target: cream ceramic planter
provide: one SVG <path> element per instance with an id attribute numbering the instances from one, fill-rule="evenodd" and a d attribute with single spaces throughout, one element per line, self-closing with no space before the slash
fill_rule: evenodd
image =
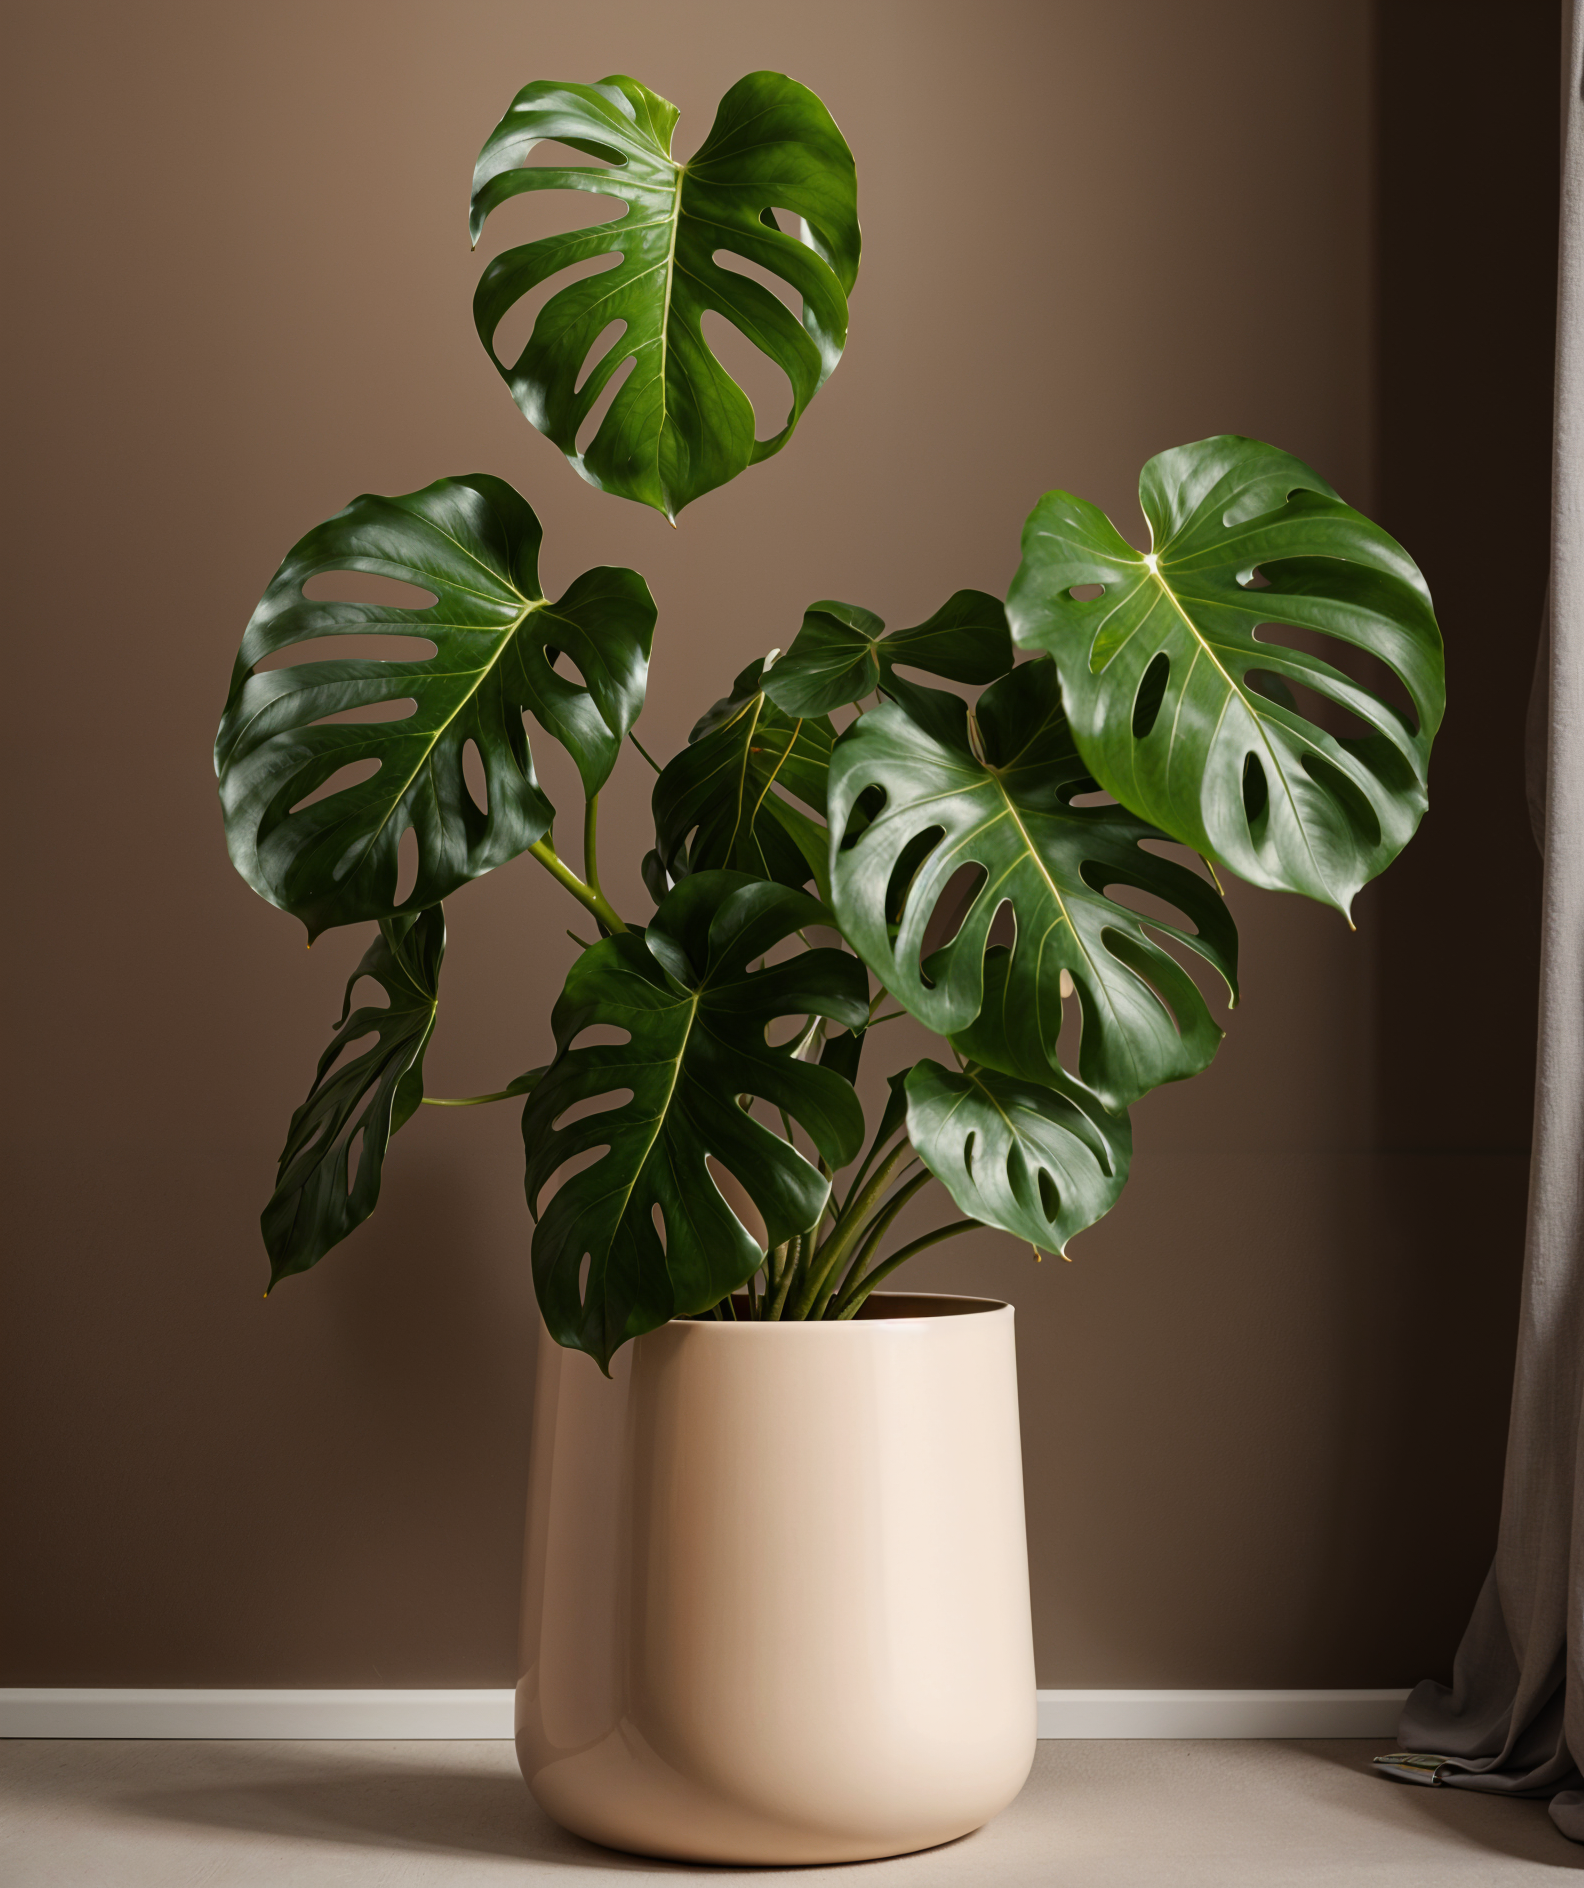
<path id="1" fill-rule="evenodd" d="M 671 1323 L 621 1350 L 607 1382 L 589 1359 L 540 1338 L 515 1739 L 523 1773 L 536 1799 L 564 1827 L 608 1846 L 651 1855 L 719 1863 L 802 1864 L 882 1857 L 945 1842 L 984 1824 L 1020 1791 L 1034 1755 L 1035 1703 L 1011 1306 L 984 1300 L 880 1293 L 849 1323 Z"/>

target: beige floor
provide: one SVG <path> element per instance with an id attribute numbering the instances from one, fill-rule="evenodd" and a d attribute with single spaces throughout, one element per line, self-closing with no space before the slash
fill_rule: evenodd
<path id="1" fill-rule="evenodd" d="M 559 1832 L 525 1795 L 508 1743 L 27 1742 L 0 1743 L 0 1881 L 8 1888 L 386 1888 L 591 1882 L 606 1871 L 642 1881 L 714 1881 L 784 1871 L 682 1868 L 603 1851 Z M 1584 1870 L 1584 1852 L 1553 1829 L 1543 1804 L 1394 1784 L 1370 1773 L 1367 1760 L 1383 1746 L 1358 1742 L 1044 1742 L 1025 1794 L 989 1828 L 944 1849 L 856 1868 L 785 1871 L 802 1888 L 842 1878 L 873 1888 L 1156 1888 L 1286 1888 L 1290 1884 L 1380 1884 L 1382 1888 L 1502 1888 Z"/>

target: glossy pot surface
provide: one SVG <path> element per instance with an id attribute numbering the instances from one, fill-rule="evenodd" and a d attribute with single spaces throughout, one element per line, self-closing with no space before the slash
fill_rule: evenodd
<path id="1" fill-rule="evenodd" d="M 672 1322 L 619 1351 L 609 1382 L 589 1359 L 540 1336 L 516 1717 L 518 1759 L 533 1795 L 562 1826 L 610 1847 L 685 1860 L 786 1865 L 865 1859 L 932 1846 L 979 1827 L 1018 1794 L 1035 1752 L 1035 1700 L 1011 1307 L 986 1300 L 875 1293 L 861 1319 L 843 1323 Z"/>

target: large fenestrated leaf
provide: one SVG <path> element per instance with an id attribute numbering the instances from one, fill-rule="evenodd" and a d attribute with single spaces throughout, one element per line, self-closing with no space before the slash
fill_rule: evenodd
<path id="1" fill-rule="evenodd" d="M 1084 1085 L 1063 1074 L 1037 1085 L 972 1064 L 956 1072 L 925 1058 L 910 1071 L 906 1080 L 908 1139 L 965 1215 L 1024 1239 L 1038 1249 L 1064 1253 L 1067 1241 L 1100 1219 L 1115 1204 L 1126 1182 L 1131 1154 L 1131 1127 L 1125 1112 L 1110 1114 Z"/>
<path id="2" fill-rule="evenodd" d="M 520 853 L 548 831 L 554 811 L 537 780 L 524 721 L 526 712 L 571 752 L 587 794 L 604 782 L 643 703 L 655 608 L 644 580 L 631 570 L 601 566 L 584 573 L 554 604 L 545 598 L 536 573 L 542 530 L 527 502 L 506 482 L 483 474 L 447 480 L 400 497 L 362 496 L 295 545 L 266 591 L 244 635 L 214 753 L 230 854 L 241 875 L 265 898 L 302 919 L 311 937 L 331 926 L 421 909 Z M 429 640 L 436 653 L 402 662 L 351 657 L 254 672 L 263 659 L 300 643 L 369 635 Z M 437 599 L 422 609 L 308 599 L 303 587 L 312 577 L 339 571 L 372 573 L 422 587 Z M 397 903 L 398 844 L 409 826 L 418 835 L 418 874 L 409 895 Z M 415 706 L 405 719 L 352 723 L 335 719 L 343 711 L 408 700 Z M 464 779 L 464 749 L 476 745 L 487 783 L 487 811 L 476 806 Z M 377 772 L 303 804 L 345 767 L 371 759 Z M 575 662 L 581 683 L 555 669 L 558 652 Z"/>
<path id="3" fill-rule="evenodd" d="M 823 816 L 827 774 L 836 732 L 825 717 L 793 717 L 782 713 L 765 695 L 763 659 L 754 661 L 736 677 L 730 694 L 713 705 L 694 727 L 686 747 L 669 762 L 655 782 L 652 799 L 658 861 L 673 881 L 695 871 L 719 868 L 737 870 L 796 887 L 813 877 L 823 893 L 829 844 L 823 825 L 789 801 L 789 793 Z"/>
<path id="4" fill-rule="evenodd" d="M 510 197 L 534 190 L 580 190 L 614 198 L 621 207 L 615 218 L 508 250 L 487 265 L 474 298 L 476 328 L 527 419 L 556 443 L 590 484 L 661 509 L 673 519 L 686 504 L 781 449 L 843 351 L 860 250 L 853 157 L 826 109 L 814 94 L 780 73 L 758 71 L 727 91 L 705 144 L 683 165 L 669 155 L 678 108 L 621 74 L 591 85 L 538 80 L 524 87 L 483 147 L 474 176 L 471 221 L 475 243 L 490 212 Z M 788 376 L 791 404 L 781 429 L 757 441 L 751 400 L 712 353 L 701 322 L 710 309 L 724 317 Z M 503 317 L 525 294 L 569 267 L 609 256 L 615 263 L 567 284 L 547 299 L 515 364 L 496 356 L 493 338 Z M 552 139 L 603 161 L 600 168 L 524 165 L 536 143 Z M 634 363 L 582 452 L 577 433 L 609 381 Z M 740 267 L 742 261 L 773 273 L 801 297 L 802 317 Z M 597 340 L 613 321 L 623 330 L 604 352 L 590 357 Z M 776 212 L 791 213 L 797 233 L 783 231 Z"/>
<path id="5" fill-rule="evenodd" d="M 984 685 L 1011 669 L 1014 657 L 1003 604 L 984 592 L 961 590 L 921 625 L 886 634 L 883 619 L 862 608 L 828 600 L 809 605 L 794 643 L 765 676 L 765 690 L 777 706 L 790 715 L 823 715 L 882 689 L 902 693 L 908 684 L 894 674 L 898 664 L 962 683 Z"/>
<path id="6" fill-rule="evenodd" d="M 1297 891 L 1347 911 L 1358 888 L 1388 865 L 1412 835 L 1426 805 L 1428 760 L 1445 701 L 1442 646 L 1425 581 L 1403 549 L 1296 458 L 1253 440 L 1224 435 L 1160 454 L 1140 474 L 1140 499 L 1153 539 L 1149 553 L 1136 551 L 1097 508 L 1062 491 L 1045 494 L 1030 516 L 1007 608 L 1018 640 L 1055 656 L 1077 747 L 1093 774 L 1116 798 L 1167 832 L 1262 887 Z M 1316 632 L 1381 660 L 1399 678 L 1413 707 L 1409 716 L 1324 658 L 1288 644 L 1292 630 Z M 1364 731 L 1338 736 L 1298 709 L 1288 684 L 1302 685 L 1363 724 Z M 1070 592 L 1095 585 L 1101 594 L 1081 600 Z"/>
<path id="7" fill-rule="evenodd" d="M 438 906 L 415 915 L 387 919 L 347 983 L 341 1019 L 320 1061 L 308 1096 L 292 1116 L 273 1193 L 260 1219 L 271 1266 L 271 1287 L 283 1277 L 309 1269 L 372 1213 L 379 1197 L 383 1159 L 390 1138 L 415 1112 L 423 1098 L 422 1059 L 435 1022 L 439 977 L 446 939 L 442 910 Z M 352 1007 L 353 989 L 366 977 L 383 987 L 388 1005 Z M 338 1061 L 346 1049 L 372 1036 L 371 1045 L 357 1055 Z M 355 1171 L 349 1174 L 351 1146 L 361 1136 Z"/>
<path id="8" fill-rule="evenodd" d="M 755 1096 L 781 1110 L 804 1131 L 833 1170 L 852 1158 L 862 1140 L 863 1114 L 850 1084 L 830 1069 L 794 1059 L 791 1045 L 770 1046 L 765 1029 L 782 1017 L 824 1016 L 855 1030 L 868 1023 L 867 980 L 855 957 L 819 947 L 755 969 L 757 961 L 802 927 L 830 923 L 830 913 L 807 895 L 735 873 L 712 871 L 687 877 L 671 891 L 641 936 L 630 931 L 596 943 L 575 962 L 551 1018 L 559 1054 L 524 1109 L 528 1202 L 537 1217 L 532 1262 L 541 1309 L 557 1342 L 587 1351 L 605 1365 L 619 1344 L 665 1321 L 713 1306 L 752 1275 L 764 1256 L 711 1177 L 705 1158 L 713 1155 L 748 1192 L 776 1245 L 817 1223 L 830 1184 L 804 1156 L 738 1106 L 738 1096 Z M 578 1155 L 602 1148 L 599 1158 L 568 1177 L 539 1216 L 539 1198 L 548 1181 Z M 625 1043 L 580 1043 L 579 1036 L 597 1025 L 626 1031 Z M 630 1098 L 572 1120 L 564 1119 L 576 1105 L 610 1098 L 620 1090 Z"/>
<path id="9" fill-rule="evenodd" d="M 1010 902 L 1017 932 L 1006 963 L 1007 983 L 1030 1048 L 1057 1077 L 1062 971 L 1068 971 L 1083 1016 L 1078 1072 L 1109 1109 L 1120 1109 L 1159 1083 L 1190 1076 L 1209 1064 L 1222 1035 L 1190 975 L 1149 932 L 1172 938 L 1210 962 L 1235 994 L 1236 930 L 1214 887 L 1187 868 L 1144 849 L 1158 831 L 1119 806 L 1071 804 L 1095 785 L 1073 747 L 1051 662 L 1021 664 L 983 693 L 975 712 L 983 759 L 973 750 L 966 704 L 953 695 L 924 691 L 865 713 L 838 741 L 829 772 L 833 902 L 844 934 L 893 996 L 943 1035 L 966 1029 L 984 1007 L 986 949 L 997 911 Z M 950 942 L 921 964 L 926 930 L 953 877 L 966 865 L 987 874 Z M 1184 916 L 1190 928 L 1134 911 L 1108 894 L 1125 886 L 1153 895 Z M 839 843 L 858 798 L 874 787 L 885 793 L 885 805 L 849 844 Z M 893 874 L 905 881 L 897 927 L 886 922 Z"/>

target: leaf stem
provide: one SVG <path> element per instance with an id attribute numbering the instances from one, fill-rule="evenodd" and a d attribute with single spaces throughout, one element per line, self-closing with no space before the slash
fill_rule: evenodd
<path id="1" fill-rule="evenodd" d="M 801 1269 L 803 1241 L 801 1237 L 792 1240 L 785 1249 L 785 1257 L 776 1290 L 765 1315 L 769 1320 L 779 1321 L 782 1317 L 790 1290 Z"/>
<path id="2" fill-rule="evenodd" d="M 812 1256 L 791 1307 L 793 1319 L 806 1319 L 825 1279 L 842 1263 L 863 1234 L 868 1217 L 879 1205 L 885 1193 L 902 1168 L 916 1157 L 910 1143 L 904 1139 L 901 1145 L 883 1161 L 855 1198 L 851 1196 L 823 1246 Z"/>
<path id="3" fill-rule="evenodd" d="M 596 886 L 587 885 L 562 861 L 551 842 L 541 839 L 526 849 L 584 908 L 588 910 L 614 935 L 627 930 L 625 923 Z"/>
<path id="4" fill-rule="evenodd" d="M 851 1297 L 838 1302 L 835 1316 L 838 1321 L 851 1319 L 868 1296 L 880 1281 L 903 1264 L 931 1246 L 977 1228 L 981 1223 L 971 1219 L 963 1219 L 946 1225 L 916 1239 L 895 1253 L 860 1281 Z"/>
<path id="5" fill-rule="evenodd" d="M 663 771 L 659 763 L 657 763 L 637 739 L 635 734 L 629 729 L 628 738 L 640 754 L 651 767 L 657 775 Z"/>
<path id="6" fill-rule="evenodd" d="M 597 832 L 599 796 L 597 792 L 585 800 L 583 842 L 585 878 L 589 889 L 596 897 L 604 899 L 599 880 L 597 857 Z"/>
<path id="7" fill-rule="evenodd" d="M 861 1279 L 884 1237 L 904 1207 L 934 1176 L 926 1169 L 905 1184 L 869 1222 L 856 1255 L 838 1289 L 834 1274 L 828 1280 L 817 1301 L 813 1316 L 824 1317 L 827 1306 L 833 1298 L 843 1302 Z"/>
<path id="8" fill-rule="evenodd" d="M 493 1093 L 463 1098 L 444 1098 L 426 1095 L 421 1098 L 424 1105 L 452 1107 L 468 1107 L 492 1103 L 507 1099 L 522 1098 L 525 1091 L 509 1089 Z"/>
<path id="9" fill-rule="evenodd" d="M 884 1120 L 877 1126 L 875 1135 L 859 1169 L 849 1185 L 848 1194 L 848 1205 L 855 1198 L 859 1187 L 868 1173 L 883 1144 L 880 1138 L 880 1128 Z M 887 1141 L 905 1125 L 901 1118 L 892 1125 L 891 1134 L 885 1136 Z M 836 1206 L 835 1215 L 838 1220 L 845 1216 L 846 1206 Z"/>

